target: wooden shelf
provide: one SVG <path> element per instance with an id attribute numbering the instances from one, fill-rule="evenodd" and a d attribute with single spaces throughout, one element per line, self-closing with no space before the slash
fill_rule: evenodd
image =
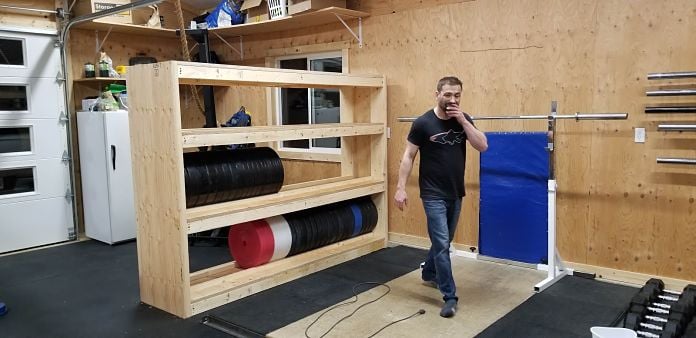
<path id="1" fill-rule="evenodd" d="M 117 78 L 99 77 L 96 77 L 92 78 L 84 78 L 74 79 L 73 82 L 125 82 L 127 78 Z"/>
<path id="2" fill-rule="evenodd" d="M 88 29 L 102 31 L 107 31 L 111 30 L 113 32 L 140 35 L 144 35 L 152 37 L 166 37 L 177 38 L 176 31 L 178 30 L 159 28 L 153 28 L 144 26 L 128 24 L 93 21 L 76 25 L 74 29 Z"/>
<path id="3" fill-rule="evenodd" d="M 333 23 L 341 23 L 336 16 L 337 15 L 344 19 L 361 18 L 368 17 L 369 13 L 336 7 L 329 7 L 312 12 L 303 14 L 299 14 L 278 19 L 259 22 L 249 23 L 227 27 L 210 29 L 211 37 L 214 33 L 224 37 L 231 37 L 265 33 L 278 32 L 310 27 Z"/>
<path id="4" fill-rule="evenodd" d="M 384 77 L 379 75 L 358 75 L 328 72 L 310 71 L 257 67 L 211 64 L 191 62 L 176 62 L 177 77 L 180 84 L 231 86 L 237 85 L 250 86 L 298 88 L 328 88 L 359 87 L 382 88 L 385 84 Z"/>
<path id="5" fill-rule="evenodd" d="M 369 13 L 342 8 L 334 7 L 330 7 L 308 13 L 296 15 L 274 20 L 242 24 L 228 27 L 216 28 L 210 29 L 211 38 L 216 34 L 222 37 L 233 37 L 284 31 L 310 27 L 333 23 L 340 23 L 336 15 L 345 20 L 368 17 Z M 74 27 L 77 29 L 89 29 L 103 31 L 107 31 L 111 29 L 112 32 L 151 36 L 154 37 L 164 37 L 177 38 L 176 29 L 152 28 L 138 25 L 93 21 L 80 24 Z"/>
<path id="6" fill-rule="evenodd" d="M 346 200 L 382 192 L 386 189 L 384 181 L 374 179 L 370 177 L 363 177 L 337 182 L 332 182 L 284 191 L 274 194 L 187 209 L 186 214 L 186 220 L 189 234 L 209 230 L 253 220 L 260 219 Z"/>
<path id="7" fill-rule="evenodd" d="M 298 137 L 301 139 L 369 135 L 378 135 L 384 132 L 384 125 L 379 123 L 329 123 L 310 125 L 311 124 L 275 126 L 259 126 L 235 128 L 206 128 L 188 129 L 182 130 L 183 142 L 183 147 L 197 147 L 209 145 L 219 145 L 253 143 L 279 141 L 286 140 Z"/>
<path id="8" fill-rule="evenodd" d="M 248 269 L 235 269 L 228 274 L 201 282 L 195 273 L 191 275 L 191 281 L 198 280 L 197 284 L 191 284 L 191 313 L 194 315 L 286 282 L 290 281 L 323 269 L 330 265 L 335 265 L 358 257 L 384 247 L 386 238 L 379 234 L 370 233 L 297 255 L 289 257 L 260 266 Z M 229 268 L 231 264 L 225 264 L 219 267 L 224 270 Z M 215 267 L 206 271 L 210 276 Z"/>
<path id="9" fill-rule="evenodd" d="M 387 239 L 386 154 L 387 139 L 386 134 L 387 86 L 383 76 L 358 75 L 169 61 L 155 64 L 136 65 L 129 68 L 130 113 L 139 118 L 130 120 L 131 153 L 136 201 L 138 252 L 141 301 L 184 318 L 313 272 L 360 256 L 384 247 Z M 265 142 L 330 136 L 347 137 L 336 160 L 340 163 L 341 176 L 284 186 L 279 193 L 187 209 L 186 200 L 183 153 L 185 148 L 206 145 Z M 188 234 L 344 201 L 368 195 L 375 204 L 379 216 L 375 228 L 371 233 L 243 271 L 230 262 L 192 274 L 189 270 Z M 204 129 L 181 129 L 180 84 L 200 84 L 303 88 L 324 87 L 348 89 L 355 87 L 367 88 L 360 96 L 347 89 L 343 96 L 345 113 L 340 124 L 305 125 Z"/>

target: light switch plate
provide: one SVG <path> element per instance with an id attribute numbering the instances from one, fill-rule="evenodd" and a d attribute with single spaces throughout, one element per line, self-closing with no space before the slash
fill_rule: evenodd
<path id="1" fill-rule="evenodd" d="M 634 137 L 635 143 L 645 143 L 646 135 L 645 128 L 635 128 L 635 133 Z"/>

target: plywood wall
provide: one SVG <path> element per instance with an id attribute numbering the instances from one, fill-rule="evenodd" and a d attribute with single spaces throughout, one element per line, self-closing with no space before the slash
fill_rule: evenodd
<path id="1" fill-rule="evenodd" d="M 5 27 L 15 27 L 32 28 L 53 30 L 57 30 L 55 15 L 52 14 L 26 11 L 14 10 L 4 8 L 0 8 L 0 26 Z M 2 5 L 43 10 L 55 10 L 56 7 L 60 7 L 61 0 L 3 0 Z"/>
<path id="2" fill-rule="evenodd" d="M 545 0 L 429 1 L 351 0 L 348 7 L 369 12 L 373 15 L 363 20 L 364 48 L 359 48 L 349 33 L 339 24 L 261 36 L 244 37 L 244 53 L 247 60 L 263 59 L 271 49 L 351 41 L 349 60 L 351 72 L 385 74 L 388 84 L 388 124 L 392 131 L 388 151 L 389 195 L 393 194 L 399 162 L 410 123 L 397 123 L 396 117 L 418 115 L 434 105 L 434 85 L 438 78 L 452 73 L 465 81 L 463 107 L 474 115 L 514 115 L 547 114 L 552 100 L 558 100 L 561 114 L 613 112 L 625 112 L 631 115 L 627 121 L 559 122 L 557 135 L 558 221 L 558 246 L 565 259 L 571 262 L 696 281 L 696 203 L 696 167 L 655 164 L 656 156 L 696 157 L 696 138 L 693 134 L 656 132 L 657 124 L 663 121 L 696 121 L 693 115 L 650 116 L 643 113 L 644 105 L 660 102 L 692 102 L 696 100 L 647 98 L 644 93 L 659 84 L 646 80 L 647 72 L 696 70 L 696 4 L 690 0 L 637 0 L 628 2 L 620 0 Z M 455 242 L 469 246 L 478 246 L 478 156 L 472 149 L 467 158 L 467 195 Z M 389 226 L 391 232 L 407 235 L 426 237 L 422 207 L 417 199 L 417 166 L 407 186 L 412 202 L 404 213 L 390 207 Z M 478 128 L 485 131 L 546 130 L 543 122 L 480 122 Z M 647 143 L 633 143 L 634 127 L 647 128 Z M 217 47 L 230 63 L 245 62 L 221 45 Z"/>

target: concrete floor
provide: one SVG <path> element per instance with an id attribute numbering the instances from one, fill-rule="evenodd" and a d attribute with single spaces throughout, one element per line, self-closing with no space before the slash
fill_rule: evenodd
<path id="1" fill-rule="evenodd" d="M 327 337 L 368 337 L 390 322 L 412 315 L 422 308 L 427 313 L 392 325 L 379 333 L 376 337 L 473 337 L 501 317 L 533 295 L 533 286 L 547 276 L 545 272 L 521 267 L 461 257 L 453 257 L 453 267 L 459 302 L 458 310 L 455 318 L 447 319 L 438 316 L 443 302 L 439 290 L 422 284 L 419 269 L 387 283 L 392 291 L 378 301 L 364 307 L 351 317 L 344 320 L 330 331 Z M 308 333 L 310 337 L 320 337 L 338 320 L 354 311 L 358 306 L 378 297 L 386 291 L 386 287 L 377 287 L 359 295 L 357 302 L 330 311 L 311 327 Z M 268 337 L 304 337 L 306 329 L 325 309 L 271 333 Z"/>

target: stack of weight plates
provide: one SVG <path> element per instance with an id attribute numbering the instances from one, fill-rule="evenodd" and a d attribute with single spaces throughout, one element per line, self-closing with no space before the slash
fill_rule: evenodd
<path id="1" fill-rule="evenodd" d="M 231 226 L 229 232 L 228 241 L 231 254 L 241 269 L 264 264 L 268 262 L 308 251 L 370 232 L 376 227 L 378 216 L 377 209 L 371 198 L 365 197 L 296 212 L 261 220 L 248 222 Z"/>
<path id="2" fill-rule="evenodd" d="M 284 173 L 281 160 L 273 149 L 265 147 L 232 150 L 193 152 L 184 153 L 186 204 L 188 208 L 263 195 L 277 193 L 283 185 Z"/>

